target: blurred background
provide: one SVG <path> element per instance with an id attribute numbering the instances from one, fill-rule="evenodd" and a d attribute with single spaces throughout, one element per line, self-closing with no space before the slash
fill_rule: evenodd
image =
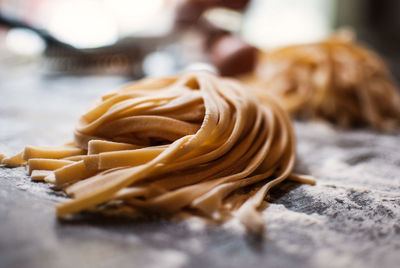
<path id="1" fill-rule="evenodd" d="M 150 75 L 170 74 L 187 68 L 219 70 L 223 75 L 234 75 L 245 72 L 254 64 L 251 60 L 231 71 L 233 53 L 240 54 L 241 60 L 254 58 L 254 49 L 267 50 L 286 45 L 318 41 L 330 35 L 339 28 L 348 27 L 353 30 L 360 42 L 378 51 L 388 62 L 396 78 L 400 79 L 400 54 L 397 49 L 400 44 L 400 0 L 261 0 L 243 1 L 212 0 L 29 0 L 0 0 L 0 69 L 3 75 L 22 70 L 29 70 L 45 76 L 64 75 L 114 75 L 126 77 L 130 79 Z"/>

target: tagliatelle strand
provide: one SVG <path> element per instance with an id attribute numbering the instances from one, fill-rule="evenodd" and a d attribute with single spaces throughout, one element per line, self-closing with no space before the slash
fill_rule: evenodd
<path id="1" fill-rule="evenodd" d="M 244 86 L 233 80 L 220 78 L 210 73 L 200 72 L 184 74 L 178 77 L 145 79 L 105 96 L 94 104 L 80 119 L 75 130 L 75 143 L 53 148 L 27 146 L 23 154 L 16 157 L 22 161 L 27 160 L 33 179 L 56 184 L 72 199 L 57 205 L 57 214 L 61 217 L 112 203 L 124 208 L 130 208 L 144 213 L 175 214 L 183 212 L 195 213 L 213 219 L 224 220 L 237 215 L 246 226 L 258 233 L 263 227 L 263 222 L 257 210 L 270 188 L 290 177 L 301 182 L 301 176 L 292 175 L 295 158 L 295 142 L 293 129 L 287 114 L 270 98 L 263 107 L 249 94 Z M 241 198 L 234 198 L 239 193 L 244 193 Z M 312 182 L 309 178 L 302 182 Z"/>
<path id="2" fill-rule="evenodd" d="M 302 118 L 322 118 L 346 127 L 353 126 L 369 126 L 386 131 L 391 131 L 400 127 L 400 95 L 388 68 L 382 59 L 374 52 L 356 43 L 347 32 L 343 31 L 322 42 L 284 47 L 273 51 L 264 53 L 259 62 L 258 66 L 252 75 L 246 76 L 242 80 L 252 86 L 253 91 L 261 100 L 270 98 L 269 94 L 274 96 L 289 113 Z"/>

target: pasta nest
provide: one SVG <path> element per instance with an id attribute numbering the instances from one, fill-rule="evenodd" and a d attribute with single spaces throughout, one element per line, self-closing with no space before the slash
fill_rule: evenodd
<path id="1" fill-rule="evenodd" d="M 267 91 L 276 97 L 287 111 L 301 118 L 323 118 L 334 123 L 347 127 L 352 126 L 369 126 L 382 130 L 392 130 L 398 127 L 400 122 L 400 97 L 389 71 L 382 59 L 372 51 L 355 43 L 348 35 L 340 33 L 323 42 L 285 47 L 263 55 L 254 74 L 246 79 L 250 84 L 256 85 L 254 90 L 258 96 L 263 97 Z"/>
<path id="2" fill-rule="evenodd" d="M 173 215 L 195 215 L 221 222 L 236 215 L 251 230 L 260 231 L 263 227 L 263 221 L 258 210 L 270 188 L 288 178 L 302 181 L 299 176 L 291 174 L 295 163 L 295 138 L 291 122 L 286 112 L 270 98 L 264 98 L 265 105 L 260 105 L 256 99 L 247 92 L 243 85 L 233 80 L 220 78 L 210 73 L 196 72 L 174 77 L 145 79 L 131 84 L 113 93 L 104 96 L 83 114 L 76 126 L 74 142 L 61 147 L 41 147 L 27 146 L 24 152 L 14 157 L 3 160 L 3 164 L 11 164 L 19 158 L 27 162 L 32 179 L 52 183 L 61 188 L 71 199 L 57 205 L 57 215 L 63 217 L 81 211 L 98 209 L 110 203 L 124 211 Z"/>

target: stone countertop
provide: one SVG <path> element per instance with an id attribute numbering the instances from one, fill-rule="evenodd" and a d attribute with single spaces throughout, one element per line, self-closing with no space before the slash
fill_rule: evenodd
<path id="1" fill-rule="evenodd" d="M 311 174 L 317 178 L 317 186 L 286 182 L 274 189 L 268 197 L 270 205 L 263 213 L 268 226 L 263 239 L 248 236 L 238 222 L 232 221 L 221 226 L 208 226 L 194 219 L 180 222 L 166 221 L 137 221 L 107 218 L 96 218 L 70 222 L 58 221 L 55 216 L 54 204 L 60 199 L 46 184 L 31 182 L 24 168 L 0 169 L 0 267 L 219 267 L 396 267 L 400 260 L 400 133 L 389 135 L 366 130 L 336 130 L 324 123 L 307 123 L 295 122 L 298 141 L 298 159 L 296 171 L 305 174 Z M 0 152 L 8 154 L 16 153 L 26 145 L 57 145 L 71 139 L 73 126 L 79 115 L 94 99 L 126 82 L 119 77 L 45 77 L 40 74 L 14 73 L 0 73 Z"/>

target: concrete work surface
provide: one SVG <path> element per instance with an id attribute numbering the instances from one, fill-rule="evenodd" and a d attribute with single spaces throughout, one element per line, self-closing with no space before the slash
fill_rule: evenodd
<path id="1" fill-rule="evenodd" d="M 312 123 L 295 122 L 298 145 L 297 173 L 313 175 L 317 180 L 317 186 L 286 182 L 274 189 L 267 198 L 271 205 L 263 212 L 267 225 L 264 237 L 257 238 L 247 234 L 238 222 L 232 221 L 220 226 L 208 226 L 197 220 L 175 221 L 160 220 L 138 221 L 98 217 L 65 223 L 56 219 L 54 205 L 64 198 L 53 191 L 47 184 L 31 182 L 24 168 L 0 169 L 0 267 L 205 267 L 340 267 L 387 268 L 398 267 L 400 260 L 400 133 L 384 134 L 367 130 L 336 130 L 328 124 L 316 122 Z M 13 73 L 0 75 L 0 152 L 10 155 L 19 151 L 26 145 L 59 145 L 71 139 L 74 125 L 79 116 L 92 101 L 106 92 L 126 83 L 123 79 L 114 77 L 68 78 Z"/>

